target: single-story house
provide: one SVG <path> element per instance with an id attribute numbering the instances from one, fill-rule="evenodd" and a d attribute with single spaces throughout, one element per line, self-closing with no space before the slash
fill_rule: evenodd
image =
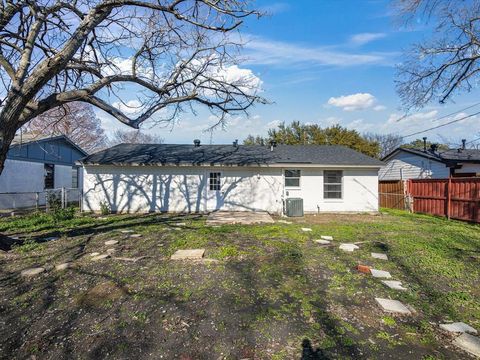
<path id="1" fill-rule="evenodd" d="M 24 134 L 15 138 L 7 155 L 4 169 L 0 177 L 0 209 L 9 209 L 34 206 L 37 194 L 40 206 L 45 204 L 45 192 L 51 189 L 69 188 L 82 188 L 82 168 L 75 163 L 80 159 L 89 155 L 64 135 L 58 136 L 36 136 Z"/>
<path id="2" fill-rule="evenodd" d="M 432 148 L 416 149 L 399 147 L 383 158 L 385 165 L 379 172 L 379 180 L 383 181 L 392 180 L 401 180 L 431 178 L 448 178 L 449 176 L 460 177 L 465 177 L 480 176 L 480 150 L 476 149 L 466 149 L 464 144 L 461 148 L 442 151 L 437 150 L 435 146 Z"/>
<path id="3" fill-rule="evenodd" d="M 83 210 L 98 212 L 104 204 L 113 212 L 194 212 L 227 211 L 265 211 L 278 214 L 283 213 L 287 198 L 303 198 L 303 211 L 308 212 L 369 212 L 378 210 L 378 170 L 384 163 L 343 146 L 294 146 L 282 145 L 269 147 L 241 145 L 202 145 L 196 140 L 193 145 L 157 144 L 121 144 L 88 156 L 80 161 L 84 167 Z"/>

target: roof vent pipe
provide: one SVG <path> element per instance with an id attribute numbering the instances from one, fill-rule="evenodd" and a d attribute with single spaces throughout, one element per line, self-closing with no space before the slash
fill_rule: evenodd
<path id="1" fill-rule="evenodd" d="M 273 140 L 271 141 L 270 142 L 270 149 L 272 152 L 277 145 L 277 142 Z"/>
<path id="2" fill-rule="evenodd" d="M 462 139 L 462 150 L 465 150 L 466 148 L 466 139 Z"/>
<path id="3" fill-rule="evenodd" d="M 427 137 L 423 137 L 423 147 L 424 147 L 423 151 L 426 152 L 427 150 Z"/>
<path id="4" fill-rule="evenodd" d="M 202 142 L 198 139 L 196 139 L 192 142 L 194 143 L 194 147 L 199 147 L 201 143 Z"/>

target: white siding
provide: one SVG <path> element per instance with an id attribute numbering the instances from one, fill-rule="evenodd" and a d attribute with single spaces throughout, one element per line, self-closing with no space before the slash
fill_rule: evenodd
<path id="1" fill-rule="evenodd" d="M 379 172 L 379 180 L 402 180 L 424 178 L 447 178 L 449 175 L 449 168 L 444 165 L 443 163 L 420 156 L 402 151 L 400 151 L 389 159 L 386 163 L 386 166 L 382 167 Z"/>
<path id="2" fill-rule="evenodd" d="M 218 167 L 214 168 L 192 167 L 140 167 L 88 166 L 84 169 L 84 211 L 99 211 L 101 202 L 108 204 L 113 212 L 150 212 L 159 211 L 182 212 L 201 212 L 214 210 L 249 211 L 267 211 L 273 213 L 281 213 L 283 208 L 283 200 L 285 196 L 283 184 L 283 168 L 230 168 Z M 301 189 L 289 192 L 288 197 L 303 197 L 305 212 L 330 211 L 378 211 L 378 184 L 377 169 L 362 170 L 358 169 L 344 169 L 343 200 L 323 200 L 323 170 L 318 168 L 300 168 L 302 172 Z M 209 191 L 208 176 L 210 171 L 222 172 L 222 191 Z"/>
<path id="3" fill-rule="evenodd" d="M 455 173 L 457 174 L 466 173 L 476 173 L 477 175 L 480 174 L 480 164 L 468 163 L 463 163 L 461 168 L 459 169 L 455 169 Z"/>

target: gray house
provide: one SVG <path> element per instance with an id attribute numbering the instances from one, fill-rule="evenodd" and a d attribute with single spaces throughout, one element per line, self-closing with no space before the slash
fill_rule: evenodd
<path id="1" fill-rule="evenodd" d="M 34 137 L 27 134 L 14 139 L 6 160 L 4 171 L 0 177 L 0 209 L 6 209 L 31 206 L 37 196 L 44 203 L 45 191 L 52 189 L 66 188 L 71 189 L 82 189 L 82 168 L 75 165 L 76 161 L 88 154 L 71 141 L 68 137 L 62 135 L 53 137 Z"/>
<path id="2" fill-rule="evenodd" d="M 379 170 L 379 181 L 416 179 L 429 178 L 448 178 L 449 176 L 460 177 L 465 177 L 480 176 L 480 150 L 476 149 L 466 149 L 464 140 L 464 144 L 461 148 L 439 151 L 434 145 L 428 150 L 425 146 L 424 149 L 398 148 L 393 151 L 382 159 L 386 165 Z"/>

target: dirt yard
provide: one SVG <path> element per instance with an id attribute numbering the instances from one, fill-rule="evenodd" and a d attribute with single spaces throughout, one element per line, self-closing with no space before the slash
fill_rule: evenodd
<path id="1" fill-rule="evenodd" d="M 469 355 L 451 344 L 454 336 L 440 329 L 438 324 L 447 321 L 463 321 L 480 331 L 480 227 L 459 222 L 389 211 L 380 215 L 322 215 L 293 220 L 292 224 L 277 222 L 273 224 L 206 226 L 203 216 L 135 215 L 113 215 L 105 217 L 79 216 L 64 220 L 42 214 L 24 217 L 0 219 L 0 234 L 3 250 L 0 254 L 0 358 L 5 359 L 248 359 L 468 359 Z M 357 264 L 369 265 L 389 272 L 407 287 L 407 291 L 391 290 L 370 275 L 357 272 Z M 374 297 L 398 299 L 415 311 L 410 315 L 396 315 L 383 312 Z M 173 261 L 169 258 L 177 249 L 206 248 L 204 261 Z M 360 249 L 345 253 L 337 247 L 342 242 L 357 243 Z M 45 271 L 33 276 L 22 276 L 21 271 L 42 266 Z M 334 236 L 330 245 L 321 245 L 313 241 L 323 235 Z M 389 261 L 371 258 L 370 252 L 386 253 Z M 109 258 L 93 260 L 92 253 L 109 254 Z M 58 271 L 55 266 L 68 262 L 68 268 Z M 105 245 L 111 239 L 119 243 Z M 302 231 L 306 226 L 313 231 Z"/>

